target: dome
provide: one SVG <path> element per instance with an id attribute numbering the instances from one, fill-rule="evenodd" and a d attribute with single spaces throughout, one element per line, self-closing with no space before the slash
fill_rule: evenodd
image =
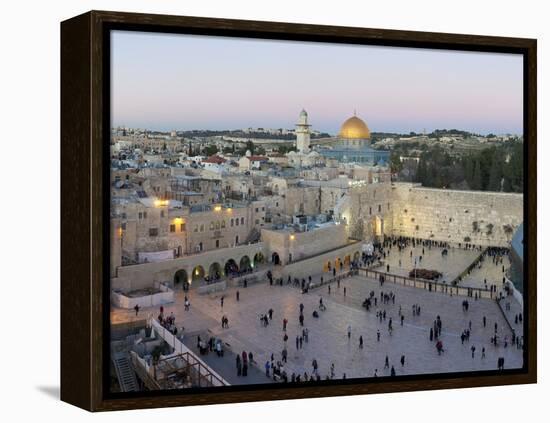
<path id="1" fill-rule="evenodd" d="M 370 131 L 365 122 L 356 116 L 352 116 L 352 117 L 346 120 L 342 125 L 339 134 L 340 138 L 351 139 L 370 139 Z"/>

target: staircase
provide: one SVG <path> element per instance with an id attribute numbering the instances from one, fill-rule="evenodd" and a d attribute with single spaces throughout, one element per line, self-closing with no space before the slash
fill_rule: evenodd
<path id="1" fill-rule="evenodd" d="M 115 352 L 112 356 L 112 361 L 113 361 L 116 373 L 120 386 L 122 392 L 130 392 L 139 390 L 137 379 L 134 371 L 130 363 L 129 356 L 127 352 Z"/>

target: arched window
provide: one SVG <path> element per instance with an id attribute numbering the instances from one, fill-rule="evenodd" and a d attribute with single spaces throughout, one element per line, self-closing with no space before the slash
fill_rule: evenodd
<path id="1" fill-rule="evenodd" d="M 230 222 L 230 226 L 233 227 L 234 225 L 234 219 L 232 218 Z"/>
<path id="2" fill-rule="evenodd" d="M 224 219 L 222 222 L 221 220 L 221 227 L 222 229 L 226 227 L 226 224 Z"/>

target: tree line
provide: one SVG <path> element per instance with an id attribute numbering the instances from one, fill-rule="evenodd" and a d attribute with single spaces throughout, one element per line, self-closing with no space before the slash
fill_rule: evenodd
<path id="1" fill-rule="evenodd" d="M 427 187 L 486 191 L 523 192 L 524 171 L 523 154 L 523 143 L 515 141 L 499 146 L 495 146 L 478 151 L 473 151 L 459 155 L 451 155 L 439 146 L 426 149 L 420 154 L 418 161 L 410 161 L 401 162 L 400 157 L 405 152 L 396 150 L 392 151 L 391 162 L 392 172 L 398 174 L 399 179 L 414 182 L 418 182 Z"/>

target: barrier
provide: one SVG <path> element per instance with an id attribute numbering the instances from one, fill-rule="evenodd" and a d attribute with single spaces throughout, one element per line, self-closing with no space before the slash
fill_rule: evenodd
<path id="1" fill-rule="evenodd" d="M 212 369 L 203 361 L 198 357 L 174 335 L 160 324 L 159 322 L 152 318 L 148 319 L 148 324 L 152 329 L 152 334 L 150 335 L 156 334 L 160 337 L 174 349 L 174 355 L 185 355 L 190 363 L 198 369 L 199 374 L 199 378 L 207 378 L 212 384 L 212 386 L 229 386 L 230 384 L 221 376 Z"/>
<path id="2" fill-rule="evenodd" d="M 408 277 L 381 272 L 366 268 L 360 268 L 358 272 L 364 272 L 365 277 L 378 280 L 382 275 L 385 279 L 384 283 L 389 282 L 426 290 L 432 292 L 437 292 L 452 295 L 471 297 L 477 296 L 479 298 L 494 299 L 497 295 L 489 290 L 478 288 L 461 287 L 423 279 L 416 278 L 416 279 Z"/>

